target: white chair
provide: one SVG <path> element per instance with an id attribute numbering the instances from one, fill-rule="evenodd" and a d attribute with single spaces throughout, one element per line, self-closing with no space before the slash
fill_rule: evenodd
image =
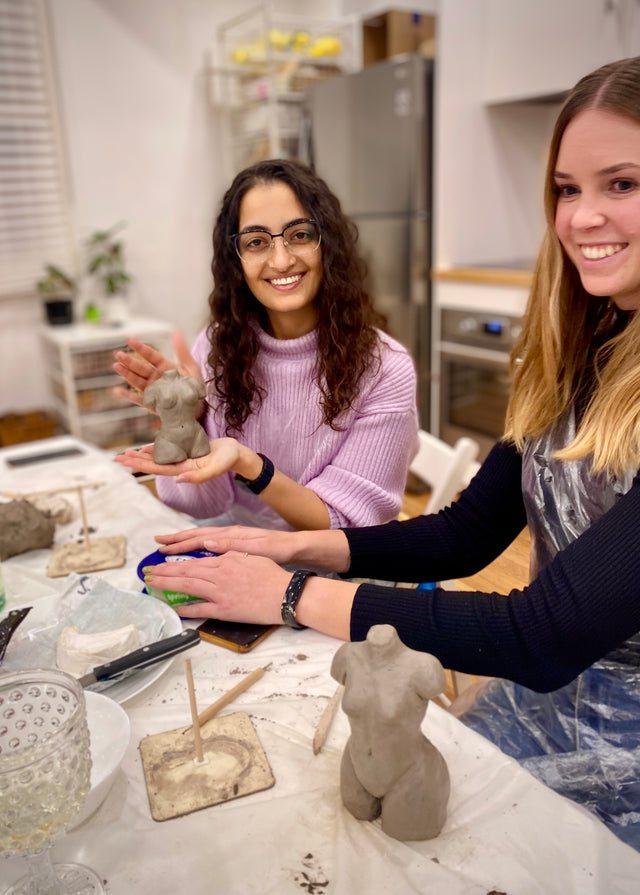
<path id="1" fill-rule="evenodd" d="M 424 510 L 425 514 L 434 513 L 449 505 L 467 485 L 479 467 L 476 460 L 479 450 L 478 443 L 467 437 L 460 437 L 453 447 L 425 430 L 419 430 L 419 450 L 409 469 L 412 474 L 430 487 L 431 491 L 429 499 Z M 456 699 L 464 688 L 464 678 L 455 671 L 451 671 L 454 694 Z M 451 701 L 443 694 L 438 699 L 445 708 L 451 707 Z M 434 585 L 423 584 L 418 587 L 430 587 Z"/>
<path id="2" fill-rule="evenodd" d="M 419 430 L 419 450 L 409 469 L 412 474 L 429 486 L 431 493 L 423 513 L 428 514 L 436 512 L 450 504 L 467 485 L 479 467 L 476 461 L 480 446 L 472 438 L 460 437 L 453 447 L 425 430 Z"/>

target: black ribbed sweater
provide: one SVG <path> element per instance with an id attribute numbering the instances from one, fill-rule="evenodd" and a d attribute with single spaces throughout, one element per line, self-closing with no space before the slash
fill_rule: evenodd
<path id="1" fill-rule="evenodd" d="M 556 557 L 526 589 L 505 595 L 386 587 L 363 583 L 358 587 L 351 615 L 351 640 L 363 640 L 372 624 L 393 624 L 406 646 L 436 655 L 445 667 L 474 674 L 508 678 L 538 691 L 550 691 L 566 684 L 597 659 L 640 630 L 640 480 L 637 476 L 631 489 L 616 505 Z M 497 444 L 458 501 L 438 514 L 366 528 L 345 530 L 352 556 L 348 576 L 411 582 L 447 580 L 474 574 L 498 556 L 516 538 L 527 522 L 521 491 L 521 456 L 512 445 Z"/>

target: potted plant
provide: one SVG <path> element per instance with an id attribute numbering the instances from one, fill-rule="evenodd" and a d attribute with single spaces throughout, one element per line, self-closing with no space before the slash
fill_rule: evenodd
<path id="1" fill-rule="evenodd" d="M 116 233 L 124 225 L 118 224 L 107 230 L 97 230 L 89 237 L 87 244 L 89 255 L 87 270 L 98 282 L 100 290 L 99 305 L 103 303 L 100 299 L 104 299 L 104 316 L 111 323 L 119 322 L 127 316 L 126 296 L 131 277 L 126 269 L 124 255 L 124 246 L 122 241 L 116 238 Z"/>
<path id="2" fill-rule="evenodd" d="M 46 264 L 44 275 L 36 284 L 37 291 L 43 297 L 47 322 L 53 325 L 68 324 L 73 321 L 73 301 L 76 290 L 76 286 L 74 280 L 60 268 L 51 264 Z"/>

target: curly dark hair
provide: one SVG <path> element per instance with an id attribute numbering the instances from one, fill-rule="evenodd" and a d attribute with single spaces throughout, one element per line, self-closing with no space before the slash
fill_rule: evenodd
<path id="1" fill-rule="evenodd" d="M 242 198 L 255 185 L 277 182 L 290 186 L 311 219 L 317 222 L 322 238 L 322 283 L 316 299 L 318 310 L 318 352 L 316 378 L 320 391 L 324 422 L 339 431 L 338 417 L 351 406 L 358 393 L 359 380 L 372 364 L 380 362 L 377 327 L 386 331 L 386 318 L 375 310 L 366 285 L 367 268 L 357 249 L 358 232 L 356 225 L 343 213 L 339 201 L 325 182 L 308 167 L 297 161 L 276 159 L 259 162 L 238 173 L 224 197 L 213 231 L 213 290 L 209 297 L 211 315 L 208 331 L 211 347 L 208 359 L 216 394 L 222 400 L 227 434 L 240 433 L 247 418 L 260 407 L 264 389 L 255 382 L 253 370 L 259 347 L 256 332 L 247 320 L 254 318 L 266 329 L 268 320 L 266 311 L 249 290 L 231 237 L 238 231 L 239 211 Z"/>

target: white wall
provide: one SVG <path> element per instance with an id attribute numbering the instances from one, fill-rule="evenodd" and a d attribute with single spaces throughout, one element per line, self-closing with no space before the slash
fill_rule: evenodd
<path id="1" fill-rule="evenodd" d="M 434 267 L 527 259 L 535 256 L 543 230 L 542 186 L 548 141 L 558 108 L 555 104 L 533 104 L 490 107 L 485 102 L 485 74 L 487 67 L 487 4 L 476 0 L 443 0 L 438 26 L 438 54 L 436 84 L 434 210 L 435 226 Z"/>

